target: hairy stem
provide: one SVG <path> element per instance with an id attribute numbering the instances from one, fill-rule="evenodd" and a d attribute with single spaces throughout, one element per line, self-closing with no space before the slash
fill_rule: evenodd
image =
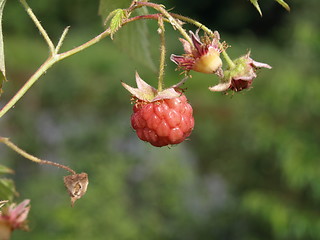
<path id="1" fill-rule="evenodd" d="M 158 4 L 147 2 L 135 2 L 135 3 L 137 7 L 146 6 L 153 8 L 163 14 L 169 21 L 173 27 L 173 28 L 178 30 L 185 39 L 191 44 L 193 44 L 192 40 L 185 30 L 183 29 L 181 25 L 175 18 L 171 16 L 171 14 L 162 7 L 163 6 Z"/>
<path id="2" fill-rule="evenodd" d="M 108 36 L 111 32 L 110 27 L 103 32 L 97 36 L 83 44 L 70 50 L 63 53 L 59 54 L 59 61 L 66 58 L 71 56 L 97 43 L 101 40 Z"/>
<path id="3" fill-rule="evenodd" d="M 38 79 L 51 67 L 56 63 L 89 47 L 100 41 L 102 39 L 109 35 L 110 35 L 110 29 L 108 29 L 103 32 L 94 38 L 83 44 L 70 50 L 60 54 L 53 54 L 55 55 L 49 57 L 39 68 L 27 81 L 21 88 L 14 96 L 0 111 L 0 118 L 17 103 Z M 64 34 L 61 36 L 64 37 Z"/>
<path id="4" fill-rule="evenodd" d="M 171 16 L 182 21 L 187 22 L 196 26 L 201 29 L 206 33 L 211 36 L 214 36 L 214 34 L 211 30 L 201 23 L 195 20 L 188 17 L 183 16 L 178 14 L 170 13 Z M 224 47 L 220 47 L 223 49 L 222 54 L 223 56 L 230 68 L 234 68 L 235 66 L 235 65 L 229 56 L 224 48 Z M 220 45 L 222 46 L 222 44 Z"/>
<path id="5" fill-rule="evenodd" d="M 223 56 L 230 68 L 231 69 L 233 69 L 235 66 L 234 62 L 233 62 L 225 50 L 223 50 L 222 53 Z"/>
<path id="6" fill-rule="evenodd" d="M 0 137 L 0 142 L 4 143 L 6 145 L 13 150 L 27 159 L 29 159 L 29 160 L 40 164 L 44 164 L 53 166 L 64 169 L 68 171 L 72 174 L 76 174 L 76 172 L 70 168 L 64 165 L 49 161 L 40 159 L 26 152 L 10 141 L 9 138 L 6 138 Z"/>
<path id="7" fill-rule="evenodd" d="M 211 37 L 213 34 L 213 32 L 211 30 L 201 23 L 191 18 L 183 16 L 178 14 L 172 13 L 170 13 L 171 16 L 182 21 L 187 22 L 196 26 L 201 29 L 205 32 L 209 34 Z"/>
<path id="8" fill-rule="evenodd" d="M 25 0 L 20 0 L 21 3 L 30 17 L 33 21 L 36 26 L 39 30 L 43 37 L 47 43 L 48 46 L 50 50 L 51 55 L 54 55 L 55 49 L 54 45 L 44 28 L 42 26 L 40 22 L 35 15 L 32 10 L 29 6 Z"/>
<path id="9" fill-rule="evenodd" d="M 60 49 L 68 31 L 69 27 L 66 28 L 60 38 L 56 47 L 54 45 L 47 33 L 25 0 L 20 0 L 20 1 L 35 24 L 41 33 L 47 43 L 51 54 L 49 57 L 39 68 L 26 82 L 21 88 L 9 101 L 0 111 L 0 118 L 8 112 L 24 95 L 43 74 L 51 67 L 56 63 L 81 51 L 97 43 L 111 33 L 110 27 L 97 36 L 93 38 L 85 43 L 65 52 L 59 54 L 58 52 Z M 180 23 L 165 10 L 161 5 L 147 2 L 133 2 L 129 9 L 132 11 L 136 8 L 146 6 L 151 7 L 155 9 L 161 13 L 166 18 L 162 18 L 162 21 L 167 21 L 184 36 L 184 38 L 192 44 L 192 40 L 187 33 L 182 27 Z M 146 19 L 158 19 L 162 16 L 158 14 L 153 14 L 149 15 L 143 15 L 127 19 L 127 20 L 122 23 L 122 26 L 128 23 L 145 18 Z M 159 85 L 162 85 L 163 72 L 164 66 L 164 60 L 160 60 L 160 62 L 163 66 L 163 67 L 160 67 L 159 77 L 160 81 Z M 165 57 L 165 49 L 162 45 L 161 50 L 161 59 Z M 162 36 L 163 40 L 164 42 L 164 36 Z"/>
<path id="10" fill-rule="evenodd" d="M 58 54 L 65 38 L 69 30 L 70 26 L 69 26 L 65 28 L 62 34 L 56 47 L 55 48 L 55 54 Z"/>
<path id="11" fill-rule="evenodd" d="M 158 21 L 159 27 L 158 32 L 160 36 L 160 64 L 159 68 L 158 87 L 158 91 L 161 92 L 163 87 L 163 83 L 165 64 L 166 47 L 165 44 L 165 30 L 163 22 L 163 18 L 161 16 Z"/>
<path id="12" fill-rule="evenodd" d="M 124 25 L 131 22 L 143 19 L 151 19 L 158 20 L 161 16 L 162 18 L 162 14 L 158 13 L 159 14 L 155 14 L 141 15 L 132 17 L 124 20 L 122 25 Z M 169 22 L 169 20 L 167 19 L 162 19 L 165 21 Z"/>
<path id="13" fill-rule="evenodd" d="M 17 103 L 30 88 L 47 70 L 48 69 L 57 61 L 53 58 L 51 57 L 45 61 L 40 67 L 27 81 L 14 96 L 14 97 L 10 99 L 10 100 L 0 111 L 0 118 Z"/>

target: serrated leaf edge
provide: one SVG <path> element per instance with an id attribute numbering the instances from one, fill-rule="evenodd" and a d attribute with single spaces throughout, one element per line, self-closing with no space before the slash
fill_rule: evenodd
<path id="1" fill-rule="evenodd" d="M 111 39 L 113 39 L 113 35 L 120 29 L 124 19 L 128 18 L 127 17 L 126 11 L 122 9 L 117 9 L 112 12 L 113 16 L 110 22 L 110 26 L 109 26 L 111 31 L 110 35 Z"/>
<path id="2" fill-rule="evenodd" d="M 106 25 L 110 19 L 114 17 L 119 10 L 123 10 L 122 9 L 118 9 L 120 8 L 116 9 L 109 13 L 109 14 L 104 21 L 103 24 Z"/>

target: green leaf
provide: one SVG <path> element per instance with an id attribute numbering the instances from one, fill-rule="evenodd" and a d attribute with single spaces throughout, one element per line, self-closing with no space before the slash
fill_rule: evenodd
<path id="1" fill-rule="evenodd" d="M 290 7 L 289 6 L 285 1 L 281 0 L 274 0 L 276 1 L 283 7 L 288 11 L 290 11 Z"/>
<path id="2" fill-rule="evenodd" d="M 11 174 L 15 172 L 11 169 L 6 167 L 7 166 L 0 165 L 0 174 Z"/>
<path id="3" fill-rule="evenodd" d="M 146 20 L 141 20 L 143 21 L 138 21 L 127 24 L 123 27 L 121 29 L 115 36 L 114 41 L 119 47 L 121 49 L 131 58 L 135 61 L 141 63 L 149 68 L 154 71 L 156 70 L 155 64 L 151 56 L 150 44 L 150 40 L 148 35 L 149 31 Z M 140 14 L 146 14 L 147 10 L 145 8 L 141 8 L 135 11 Z"/>
<path id="4" fill-rule="evenodd" d="M 5 75 L 5 67 L 4 52 L 2 28 L 2 19 L 3 11 L 5 4 L 6 0 L 0 0 L 0 95 L 1 97 L 2 89 L 2 85 L 5 80 L 6 80 Z"/>
<path id="5" fill-rule="evenodd" d="M 122 9 L 117 9 L 113 11 L 112 11 L 109 16 L 113 16 L 110 23 L 110 28 L 111 32 L 110 36 L 112 40 L 113 38 L 114 33 L 118 31 L 122 24 L 124 18 L 125 20 L 126 16 L 126 11 Z M 109 17 L 105 20 L 107 21 Z"/>
<path id="6" fill-rule="evenodd" d="M 100 0 L 99 8 L 98 13 L 102 18 L 102 20 L 105 24 L 107 18 L 108 18 L 112 11 L 113 13 L 114 9 L 118 9 L 123 8 L 121 9 L 127 8 L 130 6 L 131 2 L 130 0 L 116 0 L 118 1 L 112 0 Z"/>
<path id="7" fill-rule="evenodd" d="M 125 51 L 126 55 L 130 57 L 135 61 L 139 62 L 150 68 L 153 70 L 156 70 L 154 62 L 151 57 L 150 44 L 148 36 L 148 29 L 146 21 L 142 20 L 127 24 L 118 31 L 114 38 L 115 43 L 124 51 Z M 112 0 L 100 0 L 99 10 L 99 14 L 102 18 L 104 23 L 112 14 L 116 14 L 116 10 L 120 8 L 128 8 L 132 2 L 129 0 L 120 0 L 116 1 Z M 147 8 L 143 7 L 144 8 L 136 9 L 134 13 L 141 15 L 148 14 Z M 114 20 L 115 28 L 118 21 Z M 111 29 L 111 23 L 110 26 Z"/>
<path id="8" fill-rule="evenodd" d="M 104 25 L 106 25 L 108 21 L 116 15 L 118 11 L 123 11 L 123 9 L 116 9 L 114 10 L 110 13 L 109 14 L 105 20 L 104 23 Z"/>
<path id="9" fill-rule="evenodd" d="M 17 194 L 13 180 L 4 178 L 0 178 L 0 199 L 4 199 L 7 200 L 12 201 L 13 199 Z"/>
<path id="10" fill-rule="evenodd" d="M 262 15 L 262 13 L 260 7 L 258 3 L 258 0 L 250 0 L 250 1 L 258 11 L 260 15 L 261 17 Z"/>

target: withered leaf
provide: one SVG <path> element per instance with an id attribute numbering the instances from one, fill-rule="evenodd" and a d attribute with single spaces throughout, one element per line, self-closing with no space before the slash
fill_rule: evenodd
<path id="1" fill-rule="evenodd" d="M 88 181 L 88 177 L 87 173 L 79 173 L 81 174 L 77 174 L 69 175 L 64 177 L 64 183 L 71 198 L 71 206 L 73 207 L 76 200 L 80 199 L 86 192 L 87 191 Z"/>

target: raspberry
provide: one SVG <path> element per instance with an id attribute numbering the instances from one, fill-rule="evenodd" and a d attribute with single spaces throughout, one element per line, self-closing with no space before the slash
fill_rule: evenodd
<path id="1" fill-rule="evenodd" d="M 182 69 L 186 71 L 194 70 L 194 71 L 208 74 L 217 73 L 221 72 L 222 61 L 219 54 L 223 51 L 223 48 L 219 42 L 220 37 L 218 32 L 215 31 L 212 37 L 205 36 L 200 38 L 197 31 L 195 35 L 194 33 L 190 31 L 190 36 L 192 43 L 184 39 L 179 39 L 183 45 L 185 53 L 182 56 L 178 55 L 172 54 L 170 58 L 173 62 L 177 64 L 179 69 Z"/>
<path id="2" fill-rule="evenodd" d="M 157 90 L 142 80 L 136 72 L 136 78 L 137 88 L 134 88 L 122 82 L 123 87 L 131 93 L 136 101 L 133 107 L 133 113 L 131 117 L 131 124 L 139 138 L 150 143 L 154 146 L 160 147 L 172 144 L 177 144 L 182 142 L 190 135 L 194 125 L 193 110 L 190 104 L 188 103 L 185 95 L 181 93 L 179 86 L 185 82 L 186 78 L 169 88 L 162 90 Z"/>
<path id="3" fill-rule="evenodd" d="M 209 87 L 210 91 L 218 92 L 231 90 L 236 92 L 241 91 L 245 89 L 249 89 L 251 86 L 253 81 L 257 76 L 256 71 L 260 68 L 266 68 L 271 69 L 272 67 L 268 64 L 255 61 L 250 57 L 250 51 L 247 54 L 238 58 L 233 60 L 234 66 L 224 71 L 224 74 L 220 78 L 220 83 L 212 87 Z"/>
<path id="4" fill-rule="evenodd" d="M 134 112 L 131 117 L 131 125 L 135 130 L 137 135 L 141 140 L 146 141 L 157 147 L 165 146 L 171 144 L 177 144 L 182 142 L 190 135 L 194 125 L 193 110 L 191 106 L 187 101 L 186 95 L 182 95 L 176 98 L 157 100 L 159 101 L 149 102 L 138 99 L 133 108 Z"/>

